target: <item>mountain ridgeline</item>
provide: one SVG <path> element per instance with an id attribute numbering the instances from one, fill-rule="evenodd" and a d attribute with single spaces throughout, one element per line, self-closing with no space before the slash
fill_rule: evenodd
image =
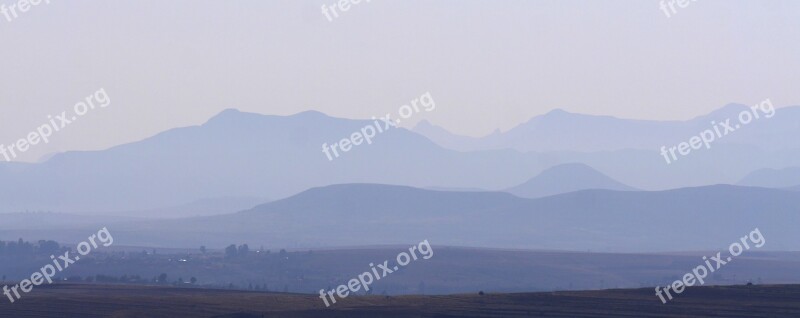
<path id="1" fill-rule="evenodd" d="M 639 121 L 555 111 L 535 118 L 510 131 L 482 138 L 458 138 L 468 150 L 454 148 L 443 136 L 452 135 L 441 129 L 427 127 L 438 132 L 438 137 L 427 136 L 402 128 L 389 130 L 375 138 L 372 144 L 357 148 L 330 162 L 322 151 L 322 143 L 334 143 L 371 124 L 371 120 L 342 119 L 311 111 L 289 116 L 272 116 L 226 110 L 202 125 L 172 129 L 143 140 L 100 151 L 77 151 L 58 154 L 42 163 L 0 163 L 0 212 L 47 211 L 70 213 L 99 213 L 133 217 L 163 213 L 171 207 L 189 206 L 193 203 L 224 198 L 282 198 L 316 187 L 335 184 L 366 183 L 391 184 L 422 188 L 507 190 L 530 198 L 584 189 L 657 190 L 717 184 L 734 184 L 755 170 L 800 166 L 800 148 L 796 139 L 780 136 L 798 134 L 799 107 L 781 107 L 773 118 L 756 122 L 715 143 L 711 149 L 702 149 L 667 166 L 659 153 L 661 145 L 673 145 L 709 127 L 709 122 L 733 116 L 745 106 L 729 105 L 714 113 L 684 122 Z M 604 173 L 604 177 L 592 171 L 551 171 L 535 177 L 547 169 L 567 163 L 581 163 Z M 248 203 L 244 201 L 197 214 L 233 212 Z M 790 186 L 784 181 L 774 182 L 767 180 L 755 184 Z M 543 183 L 548 183 L 555 189 L 543 189 Z"/>

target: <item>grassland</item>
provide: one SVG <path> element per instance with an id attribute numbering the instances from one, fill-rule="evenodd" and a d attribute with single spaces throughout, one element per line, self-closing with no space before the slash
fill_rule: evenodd
<path id="1" fill-rule="evenodd" d="M 698 287 L 689 289 L 667 305 L 661 304 L 650 288 L 640 289 L 505 294 L 430 296 L 366 296 L 348 297 L 327 309 L 315 295 L 288 294 L 206 289 L 139 286 L 64 284 L 39 287 L 14 304 L 5 301 L 0 304 L 0 317 L 241 317 L 245 318 L 258 317 L 796 317 L 800 316 L 800 285 L 727 286 L 721 287 Z"/>

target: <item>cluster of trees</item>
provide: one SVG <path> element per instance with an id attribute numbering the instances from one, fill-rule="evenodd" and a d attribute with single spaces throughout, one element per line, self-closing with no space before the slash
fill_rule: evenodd
<path id="1" fill-rule="evenodd" d="M 183 278 L 179 278 L 171 283 L 168 281 L 168 277 L 166 273 L 163 273 L 151 279 L 144 278 L 139 275 L 128 275 L 116 276 L 99 274 L 94 276 L 88 276 L 84 278 L 80 276 L 71 276 L 65 279 L 67 282 L 81 282 L 114 283 L 143 284 L 185 284 Z M 196 284 L 198 280 L 194 277 L 191 277 L 187 282 L 192 284 Z"/>
<path id="2" fill-rule="evenodd" d="M 246 257 L 250 252 L 249 246 L 246 244 L 241 245 L 237 247 L 235 244 L 231 244 L 230 246 L 226 247 L 225 252 L 226 257 L 229 258 L 242 257 Z"/>
<path id="3" fill-rule="evenodd" d="M 270 291 L 268 284 L 265 283 L 263 286 L 259 284 L 254 285 L 250 282 L 248 287 L 240 287 L 239 285 L 232 283 L 227 284 L 229 285 L 220 284 L 222 285 L 214 285 L 224 289 L 226 288 L 232 290 L 242 290 L 263 291 Z"/>
<path id="4" fill-rule="evenodd" d="M 158 277 L 154 277 L 153 281 L 154 283 L 163 284 L 169 284 L 168 277 L 166 273 L 161 273 Z M 193 284 L 193 285 L 197 283 L 197 279 L 195 277 L 191 277 L 186 283 L 183 278 L 179 277 L 176 281 L 172 282 L 173 285 L 188 283 Z"/>
<path id="5" fill-rule="evenodd" d="M 50 240 L 41 240 L 36 243 L 26 242 L 21 238 L 17 241 L 0 241 L 0 255 L 7 256 L 31 256 L 35 255 L 46 256 L 55 255 L 67 250 L 68 248 L 60 246 L 57 242 Z"/>
<path id="6" fill-rule="evenodd" d="M 232 244 L 225 248 L 225 254 L 226 258 L 231 258 L 244 257 L 249 256 L 251 252 L 248 244 L 243 244 L 238 246 L 234 244 Z M 270 254 L 270 250 L 264 250 L 264 246 L 260 246 L 262 247 L 257 251 L 262 252 L 266 255 Z M 280 256 L 286 256 L 287 252 L 285 249 L 281 249 L 279 253 Z M 201 245 L 200 249 L 202 253 L 206 254 L 206 247 Z"/>

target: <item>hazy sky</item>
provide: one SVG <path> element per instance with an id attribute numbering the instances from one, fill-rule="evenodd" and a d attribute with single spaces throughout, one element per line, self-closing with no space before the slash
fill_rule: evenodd
<path id="1" fill-rule="evenodd" d="M 52 0 L 52 4 L 35 6 L 10 22 L 0 15 L 0 144 L 11 144 L 28 133 L 101 87 L 106 89 L 113 103 L 107 108 L 94 110 L 56 135 L 48 145 L 37 145 L 17 160 L 32 161 L 47 153 L 78 149 L 99 149 L 144 138 L 169 128 L 199 124 L 226 108 L 269 114 L 288 115 L 313 108 L 336 117 L 365 118 L 397 111 L 399 106 L 429 90 L 437 103 L 436 111 L 416 115 L 408 124 L 425 119 L 460 134 L 483 135 L 499 128 L 505 130 L 555 108 L 584 113 L 647 119 L 688 119 L 733 102 L 753 104 L 767 98 L 780 106 L 800 104 L 800 1 L 698 0 L 667 19 L 657 0 L 603 1 L 485 1 L 377 0 L 359 3 L 330 23 L 319 7 L 336 1 L 278 1 L 110 1 Z M 6 7 L 16 1 L 0 0 Z"/>

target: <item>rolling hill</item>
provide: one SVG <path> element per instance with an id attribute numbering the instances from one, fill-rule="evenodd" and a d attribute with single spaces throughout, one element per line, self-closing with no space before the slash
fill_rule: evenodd
<path id="1" fill-rule="evenodd" d="M 249 210 L 232 214 L 171 220 L 120 222 L 107 225 L 118 240 L 130 245 L 165 247 L 223 247 L 235 242 L 283 248 L 337 247 L 412 243 L 427 239 L 442 245 L 461 246 L 615 252 L 644 252 L 723 249 L 757 227 L 768 241 L 763 250 L 798 250 L 800 235 L 795 228 L 800 222 L 800 196 L 791 191 L 723 185 L 652 192 L 625 192 L 602 190 L 587 190 L 535 199 L 527 199 L 500 192 L 448 192 L 424 190 L 410 187 L 367 184 L 348 184 L 315 188 L 288 198 L 264 204 Z M 66 242 L 76 242 L 85 238 L 78 230 L 62 231 L 46 230 L 0 230 L 0 239 L 45 238 Z M 725 227 L 715 226 L 725 219 Z"/>

